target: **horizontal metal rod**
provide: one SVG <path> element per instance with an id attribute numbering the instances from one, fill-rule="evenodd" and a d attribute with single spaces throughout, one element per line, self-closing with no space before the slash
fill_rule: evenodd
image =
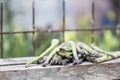
<path id="1" fill-rule="evenodd" d="M 0 32 L 0 34 L 12 34 L 23 33 L 27 33 L 40 32 L 57 32 L 70 31 L 98 31 L 111 30 L 120 30 L 120 28 L 96 28 L 92 29 L 94 28 L 90 28 L 88 29 L 67 29 L 61 30 L 63 29 L 59 30 L 50 30 L 52 29 L 46 30 L 38 30 L 26 31 L 22 31 L 8 32 Z"/>

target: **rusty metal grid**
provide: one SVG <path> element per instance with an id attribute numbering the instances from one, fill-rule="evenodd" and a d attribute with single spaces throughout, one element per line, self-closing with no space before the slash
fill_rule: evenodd
<path id="1" fill-rule="evenodd" d="M 92 13 L 92 22 L 91 20 L 92 24 L 91 28 L 87 29 L 65 29 L 65 22 L 66 24 L 65 19 L 65 1 L 63 0 L 62 5 L 63 12 L 63 16 L 62 19 L 63 17 L 62 21 L 63 25 L 62 24 L 62 29 L 56 30 L 49 30 L 51 29 L 47 30 L 35 30 L 35 8 L 34 4 L 35 4 L 34 0 L 32 0 L 32 30 L 28 31 L 22 31 L 8 32 L 3 32 L 3 2 L 0 2 L 0 10 L 1 14 L 0 15 L 1 16 L 0 21 L 0 48 L 1 46 L 0 51 L 0 58 L 1 58 L 5 57 L 3 55 L 4 51 L 3 53 L 3 35 L 8 34 L 19 34 L 23 33 L 24 34 L 28 33 L 32 33 L 32 44 L 31 42 L 32 46 L 32 54 L 33 52 L 32 56 L 36 55 L 35 54 L 35 47 L 34 36 L 35 32 L 49 32 L 53 33 L 58 32 L 62 32 L 63 36 L 62 34 L 63 40 L 64 42 L 64 32 L 67 31 L 80 31 L 87 32 L 91 32 L 91 43 L 94 43 L 94 36 L 95 38 L 94 34 L 96 34 L 94 32 L 102 31 L 111 30 L 119 30 L 119 37 L 118 35 L 119 43 L 119 50 L 120 48 L 120 28 L 119 27 L 107 28 L 95 28 L 94 17 L 95 17 L 94 14 L 95 10 L 94 12 L 95 3 L 94 5 L 94 0 L 93 1 L 91 7 L 92 5 L 91 15 Z"/>

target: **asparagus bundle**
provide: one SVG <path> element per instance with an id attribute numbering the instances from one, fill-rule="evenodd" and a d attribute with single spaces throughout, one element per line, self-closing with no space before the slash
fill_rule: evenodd
<path id="1" fill-rule="evenodd" d="M 51 44 L 49 48 L 38 56 L 38 57 L 33 60 L 28 62 L 26 65 L 27 68 L 29 65 L 37 62 L 37 64 L 42 64 L 43 68 L 44 67 L 48 65 L 65 65 L 69 63 L 72 63 L 74 65 L 79 64 L 85 61 L 87 61 L 95 63 L 99 63 L 107 61 L 113 59 L 118 58 L 120 57 L 120 53 L 119 51 L 113 52 L 107 52 L 103 50 L 92 44 L 93 45 L 89 46 L 86 44 L 82 42 L 78 42 L 76 45 L 73 41 L 69 41 L 68 43 L 63 43 L 59 45 L 59 40 L 57 39 L 53 39 L 51 42 Z"/>
<path id="2" fill-rule="evenodd" d="M 25 67 L 27 67 L 31 64 L 37 61 L 42 59 L 45 55 L 49 54 L 49 52 L 50 52 L 59 44 L 59 40 L 57 39 L 53 39 L 51 42 L 51 44 L 49 48 L 36 58 L 33 60 L 28 62 Z"/>

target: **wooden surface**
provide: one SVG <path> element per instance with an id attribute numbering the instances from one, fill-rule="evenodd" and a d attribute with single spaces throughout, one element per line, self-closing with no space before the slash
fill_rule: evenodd
<path id="1" fill-rule="evenodd" d="M 120 80 L 120 59 L 117 59 L 113 60 L 100 64 L 94 64 L 87 62 L 85 62 L 79 65 L 74 66 L 70 65 L 66 66 L 51 66 L 43 67 L 40 65 L 34 65 L 36 64 L 29 66 L 31 67 L 25 68 L 25 63 L 29 61 L 30 60 L 34 59 L 34 57 L 29 57 L 31 58 L 22 58 L 6 59 L 0 59 L 0 80 Z"/>

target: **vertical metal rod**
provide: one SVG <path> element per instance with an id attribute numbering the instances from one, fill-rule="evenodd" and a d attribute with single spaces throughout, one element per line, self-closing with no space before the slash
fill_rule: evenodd
<path id="1" fill-rule="evenodd" d="M 0 32 L 3 32 L 3 2 L 0 3 L 1 9 L 1 15 L 0 15 L 1 17 L 0 20 L 1 18 L 0 22 L 1 20 L 0 24 L 1 22 L 0 27 Z M 0 58 L 3 58 L 3 34 L 1 34 L 0 41 L 1 39 L 0 44 L 1 49 L 0 54 Z"/>
<path id="2" fill-rule="evenodd" d="M 95 5 L 94 0 L 92 2 L 92 29 L 94 29 L 95 25 L 94 19 L 95 19 L 94 11 L 95 9 Z M 94 43 L 94 30 L 92 30 L 92 38 L 91 36 L 92 40 L 92 43 Z"/>
<path id="3" fill-rule="evenodd" d="M 62 28 L 63 32 L 62 30 L 63 37 L 63 41 L 64 43 L 65 35 L 64 36 L 65 28 L 65 1 L 63 0 L 62 5 L 63 10 L 62 8 L 63 12 L 63 24 Z"/>
<path id="4" fill-rule="evenodd" d="M 118 34 L 119 46 L 119 51 L 120 49 L 120 30 L 119 28 Z"/>
<path id="5" fill-rule="evenodd" d="M 119 9 L 117 15 L 118 13 L 118 20 L 117 27 L 115 28 L 120 27 L 120 17 L 119 13 L 120 15 L 120 11 Z M 119 32 L 118 35 L 119 45 L 119 49 L 120 51 L 120 28 L 118 32 Z M 118 10 L 120 7 L 120 0 L 119 1 L 118 6 Z M 116 28 L 116 30 L 117 30 L 117 29 Z"/>
<path id="6" fill-rule="evenodd" d="M 35 5 L 34 7 L 35 3 L 34 0 L 32 0 L 32 27 L 33 31 L 35 30 Z M 32 37 L 32 56 L 35 56 L 35 48 L 34 35 L 36 33 L 33 32 Z"/>

